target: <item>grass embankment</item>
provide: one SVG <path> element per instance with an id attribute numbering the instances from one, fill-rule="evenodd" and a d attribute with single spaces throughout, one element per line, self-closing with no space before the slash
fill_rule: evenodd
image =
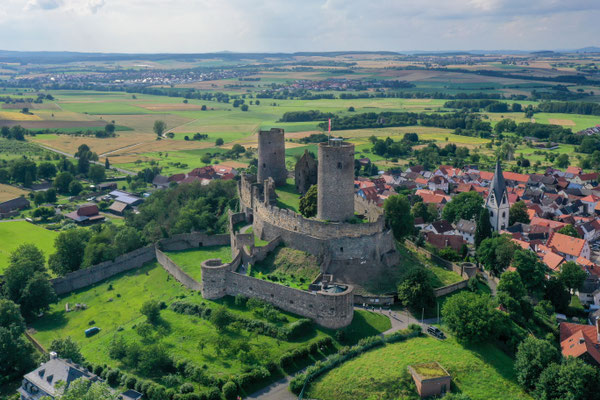
<path id="1" fill-rule="evenodd" d="M 138 269 L 120 274 L 103 282 L 75 292 L 61 298 L 46 315 L 33 324 L 34 335 L 45 347 L 49 346 L 53 339 L 70 336 L 81 346 L 81 352 L 87 360 L 95 364 L 103 364 L 126 369 L 117 361 L 110 359 L 108 352 L 109 345 L 114 335 L 122 335 L 126 341 L 141 341 L 140 337 L 134 328 L 146 320 L 139 311 L 143 303 L 151 299 L 165 302 L 167 306 L 177 300 L 205 305 L 212 308 L 224 306 L 232 313 L 248 318 L 264 320 L 263 316 L 245 306 L 237 306 L 231 296 L 215 301 L 204 300 L 199 293 L 185 289 L 162 268 L 155 261 Z M 311 329 L 303 336 L 290 342 L 232 327 L 220 333 L 210 321 L 195 316 L 179 314 L 168 308 L 161 311 L 163 322 L 160 342 L 167 348 L 170 355 L 177 359 L 186 359 L 199 366 L 205 365 L 206 374 L 219 375 L 240 373 L 247 366 L 228 350 L 243 342 L 248 344 L 252 354 L 260 354 L 260 362 L 277 361 L 283 354 L 324 337 L 333 335 L 332 331 L 317 328 Z M 368 334 L 379 333 L 384 329 L 379 316 L 372 317 L 371 313 L 360 311 L 349 328 L 354 332 Z M 297 321 L 299 317 L 285 312 L 278 312 L 286 321 L 273 322 L 277 327 Z M 65 312 L 66 302 L 72 307 L 78 303 L 86 304 L 87 310 Z M 94 325 L 101 329 L 100 333 L 89 338 L 85 337 L 84 330 Z M 160 376 L 153 379 L 164 384 Z"/>
<path id="2" fill-rule="evenodd" d="M 197 248 L 180 251 L 165 252 L 168 256 L 172 260 L 185 272 L 196 281 L 201 282 L 201 263 L 207 260 L 216 258 L 220 259 L 224 264 L 232 261 L 231 249 L 230 246 L 206 246 L 208 247 Z"/>
<path id="3" fill-rule="evenodd" d="M 398 244 L 397 249 L 400 255 L 400 263 L 396 266 L 385 271 L 385 273 L 375 277 L 364 285 L 365 290 L 372 294 L 383 294 L 396 292 L 398 284 L 400 283 L 407 272 L 415 268 L 426 268 L 430 273 L 431 284 L 435 288 L 443 287 L 461 281 L 463 277 L 452 271 L 441 267 L 415 252 L 411 251 L 401 244 Z"/>
<path id="4" fill-rule="evenodd" d="M 249 271 L 249 275 L 259 279 L 268 280 L 287 286 L 298 289 L 307 290 L 309 285 L 319 274 L 320 270 L 316 257 L 304 252 L 285 247 L 280 246 L 268 255 L 264 260 L 252 265 Z"/>
<path id="5" fill-rule="evenodd" d="M 427 337 L 420 337 L 403 342 L 386 345 L 385 347 L 370 351 L 334 369 L 315 381 L 310 387 L 307 398 L 323 400 L 388 399 L 419 399 L 414 383 L 407 371 L 407 365 L 438 361 L 452 376 L 452 392 L 461 392 L 474 400 L 511 399 L 531 399 L 516 383 L 512 359 L 494 346 L 489 344 L 465 348 L 452 338 L 442 341 Z"/>
<path id="6" fill-rule="evenodd" d="M 8 222 L 0 222 L 0 274 L 8 267 L 9 263 L 10 253 L 16 249 L 20 245 L 26 243 L 32 243 L 42 250 L 46 258 L 55 251 L 54 246 L 54 240 L 57 235 L 54 231 L 47 230 L 39 226 L 23 221 L 12 221 Z"/>

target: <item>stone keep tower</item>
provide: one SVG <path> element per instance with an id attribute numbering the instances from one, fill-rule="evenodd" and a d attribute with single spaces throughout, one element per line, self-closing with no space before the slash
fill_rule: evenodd
<path id="1" fill-rule="evenodd" d="M 259 131 L 258 138 L 258 168 L 257 179 L 260 184 L 271 176 L 275 182 L 276 186 L 284 185 L 286 183 L 287 173 L 285 165 L 285 151 L 284 130 L 279 128 L 273 128 L 269 131 Z"/>
<path id="2" fill-rule="evenodd" d="M 498 231 L 506 229 L 509 225 L 509 204 L 506 186 L 499 160 L 498 159 L 496 166 L 494 176 L 489 189 L 489 194 L 485 204 L 489 212 L 491 225 L 494 231 Z"/>
<path id="3" fill-rule="evenodd" d="M 337 221 L 337 222 L 346 220 L 354 216 L 354 157 L 355 149 L 353 144 L 343 142 L 343 139 L 331 139 L 325 143 L 320 143 L 318 151 L 318 189 L 317 218 L 323 220 Z"/>

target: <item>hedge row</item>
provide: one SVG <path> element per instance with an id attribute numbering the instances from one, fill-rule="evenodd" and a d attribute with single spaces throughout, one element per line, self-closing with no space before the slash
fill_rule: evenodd
<path id="1" fill-rule="evenodd" d="M 293 393 L 298 394 L 303 393 L 311 382 L 317 377 L 347 361 L 367 351 L 377 347 L 385 345 L 387 343 L 393 343 L 403 341 L 418 336 L 422 333 L 420 325 L 412 324 L 406 330 L 396 332 L 385 337 L 378 336 L 374 336 L 362 339 L 355 345 L 351 347 L 347 346 L 340 348 L 338 352 L 330 356 L 323 361 L 319 361 L 312 366 L 308 367 L 304 373 L 296 375 L 290 383 L 290 389 Z"/>
<path id="2" fill-rule="evenodd" d="M 274 324 L 260 320 L 247 318 L 233 313 L 229 313 L 230 317 L 232 321 L 240 323 L 245 330 L 268 336 L 282 340 L 292 340 L 304 335 L 313 327 L 312 321 L 308 319 L 301 319 L 286 326 L 279 327 Z M 181 301 L 176 301 L 169 306 L 174 312 L 182 314 L 197 316 L 206 320 L 210 319 L 213 309 L 204 304 L 198 304 Z"/>
<path id="3" fill-rule="evenodd" d="M 182 384 L 178 393 L 175 389 L 166 387 L 148 380 L 139 379 L 118 369 L 99 365 L 94 366 L 88 362 L 85 366 L 89 371 L 99 376 L 113 387 L 124 387 L 135 390 L 143 394 L 145 399 L 152 400 L 209 400 L 236 399 L 238 394 L 251 388 L 258 383 L 267 379 L 276 371 L 278 367 L 285 368 L 312 355 L 316 355 L 319 350 L 326 350 L 332 348 L 333 344 L 331 337 L 324 337 L 317 341 L 291 351 L 281 356 L 277 363 L 271 362 L 264 366 L 256 366 L 242 373 L 227 378 L 207 375 L 203 369 L 185 360 L 179 360 L 174 364 L 178 374 L 185 378 L 208 388 L 201 392 L 189 392 L 189 383 Z"/>

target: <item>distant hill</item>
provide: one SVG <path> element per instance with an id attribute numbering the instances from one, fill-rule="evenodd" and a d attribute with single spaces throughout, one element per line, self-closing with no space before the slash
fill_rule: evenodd
<path id="1" fill-rule="evenodd" d="M 589 47 L 585 47 L 580 49 L 574 50 L 574 52 L 579 53 L 600 53 L 600 47 L 590 46 Z"/>

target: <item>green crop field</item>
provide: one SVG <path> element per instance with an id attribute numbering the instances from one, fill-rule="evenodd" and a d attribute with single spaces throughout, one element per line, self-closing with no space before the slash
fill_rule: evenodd
<path id="1" fill-rule="evenodd" d="M 201 282 L 201 263 L 209 259 L 221 259 L 222 263 L 232 262 L 231 247 L 229 246 L 208 246 L 205 247 L 180 251 L 171 251 L 166 253 L 180 268 L 196 281 Z"/>
<path id="2" fill-rule="evenodd" d="M 54 253 L 54 240 L 57 235 L 57 233 L 24 221 L 5 221 L 0 223 L 0 274 L 8 267 L 9 263 L 10 253 L 16 249 L 20 245 L 26 243 L 33 243 L 41 249 L 47 259 L 50 254 Z"/>
<path id="3" fill-rule="evenodd" d="M 418 399 L 414 382 L 408 375 L 407 366 L 411 364 L 438 361 L 452 376 L 452 392 L 460 392 L 475 400 L 532 399 L 516 383 L 512 358 L 490 344 L 465 348 L 452 338 L 442 341 L 428 337 L 421 337 L 398 343 L 387 345 L 382 348 L 370 351 L 337 367 L 316 380 L 310 387 L 307 398 L 322 400 L 387 399 Z"/>
<path id="4" fill-rule="evenodd" d="M 35 338 L 46 347 L 56 338 L 71 336 L 81 347 L 82 353 L 87 360 L 95 364 L 119 365 L 118 361 L 109 358 L 108 347 L 114 335 L 119 334 L 127 340 L 141 340 L 134 328 L 146 319 L 140 313 L 141 304 L 151 299 L 164 302 L 168 305 L 177 300 L 203 304 L 213 307 L 226 306 L 230 312 L 250 318 L 263 319 L 244 306 L 236 306 L 230 297 L 215 301 L 204 300 L 199 294 L 183 287 L 154 261 L 138 269 L 120 274 L 100 283 L 62 297 L 45 316 L 36 321 L 32 326 Z M 252 350 L 261 351 L 261 362 L 276 360 L 285 352 L 334 332 L 316 328 L 301 338 L 290 342 L 248 332 L 242 329 L 230 330 L 219 333 L 210 321 L 193 316 L 178 314 L 168 308 L 160 312 L 167 330 L 162 332 L 162 341 L 172 357 L 186 359 L 198 365 L 205 365 L 209 374 L 226 374 L 240 372 L 245 366 L 232 355 L 219 354 L 215 349 L 217 336 L 224 336 L 229 343 L 247 342 Z M 360 310 L 348 329 L 358 334 L 377 334 L 390 327 L 381 320 L 386 317 Z M 65 312 L 66 302 L 72 307 L 77 303 L 87 305 L 86 310 Z M 101 329 L 100 333 L 89 338 L 85 337 L 84 331 L 93 325 Z M 276 322 L 278 326 L 296 321 L 299 317 L 282 312 L 288 322 Z M 201 350 L 199 343 L 204 344 Z"/>

